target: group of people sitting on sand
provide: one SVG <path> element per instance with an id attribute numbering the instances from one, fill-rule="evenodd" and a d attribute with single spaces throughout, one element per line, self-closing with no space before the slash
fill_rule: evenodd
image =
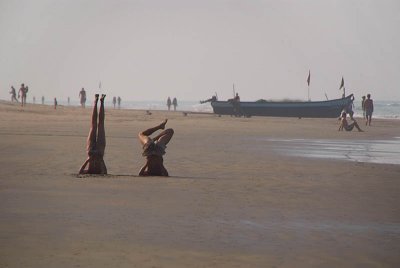
<path id="1" fill-rule="evenodd" d="M 146 158 L 146 164 L 140 169 L 139 176 L 170 176 L 163 163 L 163 155 L 165 154 L 165 150 L 174 133 L 173 129 L 165 129 L 168 120 L 166 120 L 158 125 L 143 131 L 138 134 L 139 141 L 143 147 L 143 151 L 142 155 Z M 104 123 L 105 116 L 104 107 L 104 100 L 106 96 L 104 93 L 99 99 L 99 94 L 96 94 L 95 97 L 91 125 L 87 141 L 87 151 L 88 157 L 79 170 L 79 174 L 107 174 L 107 169 L 103 158 L 106 145 L 106 141 Z M 159 134 L 152 138 L 151 135 L 159 130 L 163 130 Z M 100 99 L 100 109 L 98 114 L 97 105 Z"/>

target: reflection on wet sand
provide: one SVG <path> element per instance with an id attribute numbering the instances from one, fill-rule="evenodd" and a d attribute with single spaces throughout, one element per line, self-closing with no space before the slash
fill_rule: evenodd
<path id="1" fill-rule="evenodd" d="M 327 140 L 321 139 L 317 140 L 305 139 L 267 139 L 268 142 L 273 142 L 270 148 L 279 153 L 292 156 L 296 156 L 316 158 L 324 158 L 349 160 L 358 162 L 375 163 L 396 164 L 400 164 L 400 138 L 398 137 L 391 140 Z"/>

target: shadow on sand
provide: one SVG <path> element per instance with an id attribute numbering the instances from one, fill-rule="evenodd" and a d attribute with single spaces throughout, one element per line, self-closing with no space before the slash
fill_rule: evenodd
<path id="1" fill-rule="evenodd" d="M 217 178 L 204 177 L 196 176 L 171 176 L 167 177 L 155 176 L 141 176 L 133 174 L 78 174 L 74 173 L 70 175 L 76 178 L 78 178 L 84 179 L 85 178 L 111 178 L 109 179 L 118 178 L 140 178 L 144 179 L 149 178 L 160 178 L 171 179 L 192 180 L 216 180 Z"/>

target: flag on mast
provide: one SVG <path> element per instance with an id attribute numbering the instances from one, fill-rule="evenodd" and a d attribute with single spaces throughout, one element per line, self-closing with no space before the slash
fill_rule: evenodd
<path id="1" fill-rule="evenodd" d="M 342 77 L 341 84 L 339 90 L 343 88 L 344 86 L 344 79 L 342 75 Z"/>
<path id="2" fill-rule="evenodd" d="M 307 83 L 309 87 L 310 85 L 310 71 L 309 69 L 309 74 L 307 79 Z"/>

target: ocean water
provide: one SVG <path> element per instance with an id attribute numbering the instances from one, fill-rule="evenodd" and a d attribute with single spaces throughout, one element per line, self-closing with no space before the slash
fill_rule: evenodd
<path id="1" fill-rule="evenodd" d="M 400 101 L 374 101 L 374 107 L 373 118 L 383 118 L 396 119 L 400 119 Z M 362 117 L 363 114 L 361 105 L 361 101 L 359 101 L 359 103 L 355 102 L 355 107 L 354 111 L 356 117 Z"/>
<path id="2" fill-rule="evenodd" d="M 396 119 L 400 119 L 400 101 L 374 101 L 374 109 L 373 118 L 381 118 Z M 127 109 L 150 110 L 167 110 L 166 101 L 122 101 L 121 105 L 121 109 Z M 199 101 L 178 101 L 178 105 L 177 110 L 180 111 L 203 112 L 213 112 L 212 108 L 210 103 L 200 104 Z M 362 117 L 363 113 L 362 114 L 361 101 L 356 100 L 354 104 L 355 104 L 354 112 L 356 117 Z M 66 100 L 60 100 L 57 102 L 61 105 L 68 105 Z M 71 106 L 79 106 L 79 102 L 76 100 L 70 103 Z M 106 102 L 106 107 L 113 107 L 111 100 Z M 45 105 L 53 105 L 53 101 L 45 101 Z M 89 107 L 93 104 L 89 100 L 87 103 L 87 107 Z M 40 101 L 37 100 L 36 103 L 40 103 Z"/>
<path id="3" fill-rule="evenodd" d="M 121 109 L 146 110 L 168 110 L 166 103 L 166 101 L 121 101 Z M 205 112 L 213 113 L 213 110 L 210 103 L 202 104 L 198 101 L 178 101 L 177 111 Z M 70 102 L 70 106 L 80 106 L 79 101 L 75 100 Z M 58 100 L 58 104 L 61 105 L 68 106 L 67 100 Z M 107 108 L 113 108 L 112 101 L 108 100 L 105 104 Z M 92 100 L 86 101 L 86 107 L 92 107 Z M 53 101 L 45 101 L 45 105 L 54 105 Z M 40 104 L 41 102 L 36 100 L 36 104 Z M 173 106 L 171 106 L 171 110 L 173 110 Z"/>

